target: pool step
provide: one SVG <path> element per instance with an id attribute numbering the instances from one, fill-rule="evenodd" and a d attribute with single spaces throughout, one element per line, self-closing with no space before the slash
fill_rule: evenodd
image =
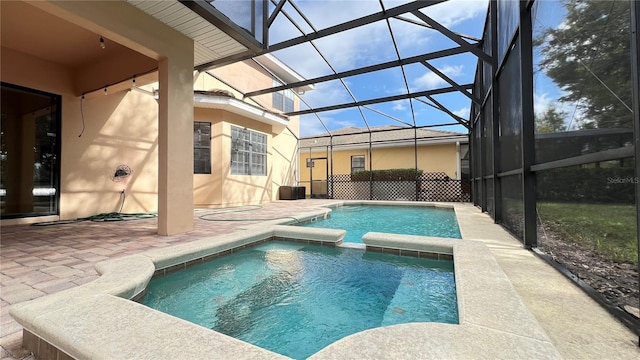
<path id="1" fill-rule="evenodd" d="M 454 286 L 453 274 L 442 272 L 434 271 L 432 276 L 426 277 L 423 272 L 414 271 L 406 269 L 399 285 L 384 314 L 381 326 L 386 326 L 411 322 L 421 322 L 427 320 L 448 323 L 458 323 L 457 306 L 455 292 L 451 293 L 449 289 Z"/>

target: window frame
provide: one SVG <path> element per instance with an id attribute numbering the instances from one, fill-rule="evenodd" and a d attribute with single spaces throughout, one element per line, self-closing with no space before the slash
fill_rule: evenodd
<path id="1" fill-rule="evenodd" d="M 210 175 L 212 172 L 212 157 L 211 153 L 212 145 L 212 126 L 211 122 L 203 121 L 194 121 L 194 139 L 193 143 L 194 161 L 194 168 L 193 170 L 194 174 L 199 174 Z M 201 144 L 197 143 L 195 138 L 196 132 L 200 130 L 200 127 L 208 128 L 208 138 L 206 142 L 208 144 Z M 198 158 L 197 154 L 202 152 L 202 149 L 207 154 L 208 160 L 208 164 L 204 165 L 204 170 L 199 171 L 197 164 Z"/>
<path id="2" fill-rule="evenodd" d="M 366 160 L 365 155 L 352 155 L 351 158 L 350 166 L 351 170 L 351 174 L 362 171 L 366 171 Z M 360 166 L 354 167 L 354 160 L 360 160 L 361 158 L 362 164 L 361 168 Z"/>
<path id="3" fill-rule="evenodd" d="M 294 99 L 295 97 L 293 92 L 290 88 L 272 93 L 272 106 L 276 109 L 285 113 L 294 111 L 295 103 Z M 273 78 L 272 86 L 275 87 L 283 85 L 283 84 Z"/>
<path id="4" fill-rule="evenodd" d="M 230 162 L 230 175 L 266 176 L 268 163 L 268 138 L 266 134 L 253 130 L 232 125 L 231 127 Z M 237 162 L 240 157 L 244 161 Z M 240 133 L 242 137 L 235 135 Z"/>

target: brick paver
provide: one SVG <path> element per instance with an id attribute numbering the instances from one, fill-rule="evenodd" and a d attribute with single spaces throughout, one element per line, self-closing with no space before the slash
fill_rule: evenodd
<path id="1" fill-rule="evenodd" d="M 298 200 L 294 201 L 279 201 L 257 207 L 234 208 L 234 212 L 221 213 L 220 209 L 195 210 L 194 230 L 190 233 L 172 236 L 157 236 L 157 219 L 150 219 L 116 222 L 87 222 L 50 226 L 7 226 L 0 228 L 0 359 L 15 359 L 32 358 L 20 348 L 22 328 L 8 315 L 8 310 L 11 305 L 60 291 L 92 281 L 98 277 L 94 269 L 94 263 L 104 260 L 139 253 L 153 248 L 164 247 L 196 240 L 205 236 L 233 233 L 238 227 L 271 219 L 295 215 L 332 202 L 329 200 Z M 199 218 L 207 214 L 214 214 L 207 219 L 224 221 L 208 221 Z"/>

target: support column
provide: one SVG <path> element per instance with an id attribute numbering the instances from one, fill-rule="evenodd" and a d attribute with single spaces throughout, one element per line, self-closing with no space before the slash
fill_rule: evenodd
<path id="1" fill-rule="evenodd" d="M 501 223 L 503 219 L 502 210 L 502 203 L 501 180 L 498 175 L 501 171 L 501 145 L 500 122 L 501 117 L 500 98 L 500 91 L 498 78 L 499 66 L 498 43 L 499 43 L 498 24 L 497 20 L 498 16 L 498 11 L 497 0 L 491 0 L 490 4 L 491 18 L 491 34 L 492 62 L 492 87 L 491 91 L 492 111 L 492 128 L 489 130 L 492 131 L 492 155 L 493 169 L 492 173 L 493 177 L 493 197 L 494 213 L 493 215 L 495 223 Z"/>
<path id="2" fill-rule="evenodd" d="M 159 60 L 159 126 L 158 135 L 159 139 L 158 190 L 158 235 L 169 235 L 187 232 L 193 229 L 193 120 L 193 51 L 177 54 L 169 58 Z"/>
<path id="3" fill-rule="evenodd" d="M 631 63 L 633 87 L 633 110 L 635 157 L 635 170 L 636 180 L 640 177 L 640 76 L 639 72 L 640 60 L 640 3 L 636 1 L 631 1 Z M 636 238 L 638 245 L 638 253 L 640 256 L 640 182 L 636 181 L 635 186 L 636 202 L 636 219 L 637 233 Z M 640 346 L 640 334 L 638 337 L 638 346 Z M 638 271 L 640 271 L 640 262 L 638 265 Z M 640 291 L 640 284 L 638 284 L 639 289 Z"/>
<path id="4" fill-rule="evenodd" d="M 520 29 L 519 33 L 520 49 L 520 61 L 522 111 L 521 138 L 522 160 L 522 185 L 524 224 L 523 235 L 523 241 L 526 248 L 531 248 L 537 246 L 536 180 L 536 174 L 529 169 L 535 164 L 535 126 L 533 92 L 533 72 L 532 35 L 533 29 L 530 8 L 527 3 L 520 1 Z"/>

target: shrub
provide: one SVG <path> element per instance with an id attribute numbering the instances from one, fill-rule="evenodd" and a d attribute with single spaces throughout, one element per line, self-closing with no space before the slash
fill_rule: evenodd
<path id="1" fill-rule="evenodd" d="M 351 174 L 351 181 L 368 181 L 372 179 L 376 181 L 414 181 L 422 175 L 423 171 L 419 169 L 408 168 L 406 169 L 394 169 L 378 170 L 368 171 L 370 170 L 359 171 Z"/>

